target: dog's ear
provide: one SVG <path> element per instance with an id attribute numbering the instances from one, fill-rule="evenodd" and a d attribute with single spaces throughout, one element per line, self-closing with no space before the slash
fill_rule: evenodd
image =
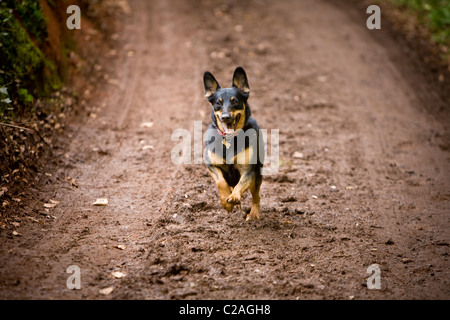
<path id="1" fill-rule="evenodd" d="M 208 99 L 212 98 L 217 91 L 218 90 L 220 89 L 220 85 L 219 84 L 212 74 L 208 71 L 206 71 L 203 76 L 205 92 L 205 97 Z"/>
<path id="2" fill-rule="evenodd" d="M 232 85 L 232 86 L 237 88 L 238 89 L 245 95 L 249 95 L 250 91 L 250 89 L 245 71 L 241 66 L 240 66 L 235 69 L 233 76 Z"/>

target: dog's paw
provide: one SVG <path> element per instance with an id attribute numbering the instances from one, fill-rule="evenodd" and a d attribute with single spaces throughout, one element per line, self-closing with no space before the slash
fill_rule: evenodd
<path id="1" fill-rule="evenodd" d="M 249 221 L 253 219 L 257 220 L 261 218 L 260 217 L 259 211 L 253 211 L 253 210 L 247 215 L 246 220 L 247 221 Z"/>
<path id="2" fill-rule="evenodd" d="M 222 205 L 225 210 L 230 213 L 233 211 L 234 207 L 234 205 L 230 203 L 228 203 L 225 201 L 226 202 L 222 202 Z"/>
<path id="3" fill-rule="evenodd" d="M 231 204 L 236 205 L 240 204 L 241 200 L 241 197 L 237 195 L 231 194 L 226 200 L 227 203 Z"/>
<path id="4" fill-rule="evenodd" d="M 227 200 L 228 197 L 226 196 L 222 197 L 221 195 L 220 200 L 220 202 L 222 206 L 226 211 L 230 213 L 232 212 L 234 208 L 234 204 L 228 203 Z"/>

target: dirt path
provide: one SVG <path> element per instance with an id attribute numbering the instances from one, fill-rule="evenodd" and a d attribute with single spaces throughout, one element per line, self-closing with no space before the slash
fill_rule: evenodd
<path id="1" fill-rule="evenodd" d="M 326 1 L 197 1 L 130 1 L 133 13 L 124 24 L 122 57 L 117 68 L 117 85 L 102 85 L 94 101 L 97 116 L 82 124 L 71 126 L 64 139 L 70 140 L 57 163 L 47 170 L 52 174 L 37 192 L 42 202 L 33 205 L 42 212 L 42 204 L 52 198 L 60 203 L 37 222 L 24 216 L 17 230 L 22 237 L 1 233 L 0 264 L 0 298 L 78 299 L 311 299 L 450 298 L 449 269 L 449 189 L 448 116 L 437 111 L 443 103 L 403 59 L 402 49 L 382 30 L 376 37 L 365 26 L 365 13 L 355 20 L 355 14 Z M 205 130 L 209 119 L 209 105 L 203 98 L 202 73 L 208 69 L 226 86 L 236 65 L 245 66 L 252 91 L 249 101 L 254 115 L 263 128 L 280 130 L 280 169 L 278 174 L 264 178 L 261 194 L 262 220 L 246 223 L 241 212 L 226 213 L 220 206 L 215 185 L 203 165 L 174 165 L 169 157 L 176 142 L 170 140 L 176 128 L 186 128 L 193 134 L 193 121 L 202 121 Z M 81 290 L 68 290 L 66 267 L 77 264 L 81 271 Z M 381 270 L 381 290 L 368 289 L 366 268 L 377 263 Z M 95 207 L 91 205 L 98 198 L 109 198 L 108 207 Z M 106 297 L 98 291 L 112 286 L 115 290 Z M 78 189 L 69 185 L 66 177 L 76 178 Z M 120 280 L 110 275 L 115 271 L 126 273 Z M 154 122 L 151 128 L 140 126 L 145 122 Z"/>

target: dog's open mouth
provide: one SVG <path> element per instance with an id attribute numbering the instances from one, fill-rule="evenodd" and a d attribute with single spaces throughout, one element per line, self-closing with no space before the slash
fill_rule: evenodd
<path id="1" fill-rule="evenodd" d="M 223 121 L 221 121 L 222 125 L 224 131 L 222 132 L 226 135 L 230 135 L 234 134 L 236 127 L 239 122 L 241 116 L 239 113 L 234 119 L 234 120 L 228 123 L 226 123 Z"/>

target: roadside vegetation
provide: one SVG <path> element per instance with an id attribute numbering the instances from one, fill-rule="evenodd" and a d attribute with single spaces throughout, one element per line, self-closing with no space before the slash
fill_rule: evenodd
<path id="1" fill-rule="evenodd" d="M 43 13 L 38 0 L 21 1 L 9 0 L 0 2 L 0 111 L 0 122 L 5 123 L 13 122 L 24 112 L 31 107 L 38 97 L 47 95 L 53 90 L 60 88 L 62 81 L 61 76 L 58 72 L 58 67 L 53 59 L 45 55 L 48 33 Z"/>
<path id="2" fill-rule="evenodd" d="M 54 91 L 60 89 L 65 81 L 63 60 L 57 58 L 63 56 L 66 46 L 65 42 L 58 48 L 53 47 L 49 37 L 47 22 L 43 9 L 39 0 L 18 1 L 14 0 L 1 0 L 0 5 L 0 169 L 0 185 L 3 185 L 1 192 L 5 193 L 7 189 L 4 185 L 21 180 L 25 183 L 29 182 L 26 177 L 28 172 L 36 168 L 36 161 L 44 150 L 47 142 L 42 133 L 43 128 L 49 129 L 51 122 L 45 100 Z M 50 10 L 54 9 L 54 2 L 44 2 Z M 2 202 L 3 207 L 7 206 L 7 202 Z"/>
<path id="3" fill-rule="evenodd" d="M 408 29 L 407 32 L 413 32 L 424 38 L 430 38 L 430 42 L 435 45 L 440 49 L 440 57 L 448 65 L 450 65 L 450 0 L 386 0 L 403 13 L 402 21 L 404 21 L 405 29 Z"/>
<path id="4" fill-rule="evenodd" d="M 426 26 L 430 31 L 435 42 L 439 44 L 449 45 L 450 41 L 450 0 L 390 0 L 396 5 L 404 7 L 413 13 L 416 14 L 420 22 Z"/>
<path id="5" fill-rule="evenodd" d="M 82 8 L 82 20 L 86 23 L 84 29 L 74 32 L 66 27 L 67 14 L 66 10 L 69 4 L 73 4 L 74 0 L 0 0 L 0 218 L 12 207 L 17 199 L 14 195 L 20 193 L 24 186 L 33 186 L 37 179 L 36 173 L 42 171 L 47 155 L 55 149 L 54 137 L 63 132 L 67 116 L 73 111 L 80 112 L 82 108 L 78 106 L 80 95 L 77 91 L 82 84 L 96 81 L 92 71 L 99 47 L 104 46 L 109 30 L 115 30 L 110 22 L 117 18 L 118 12 L 117 7 L 104 0 L 79 0 L 75 2 Z M 78 86 L 74 84 L 75 78 L 83 79 Z"/>

